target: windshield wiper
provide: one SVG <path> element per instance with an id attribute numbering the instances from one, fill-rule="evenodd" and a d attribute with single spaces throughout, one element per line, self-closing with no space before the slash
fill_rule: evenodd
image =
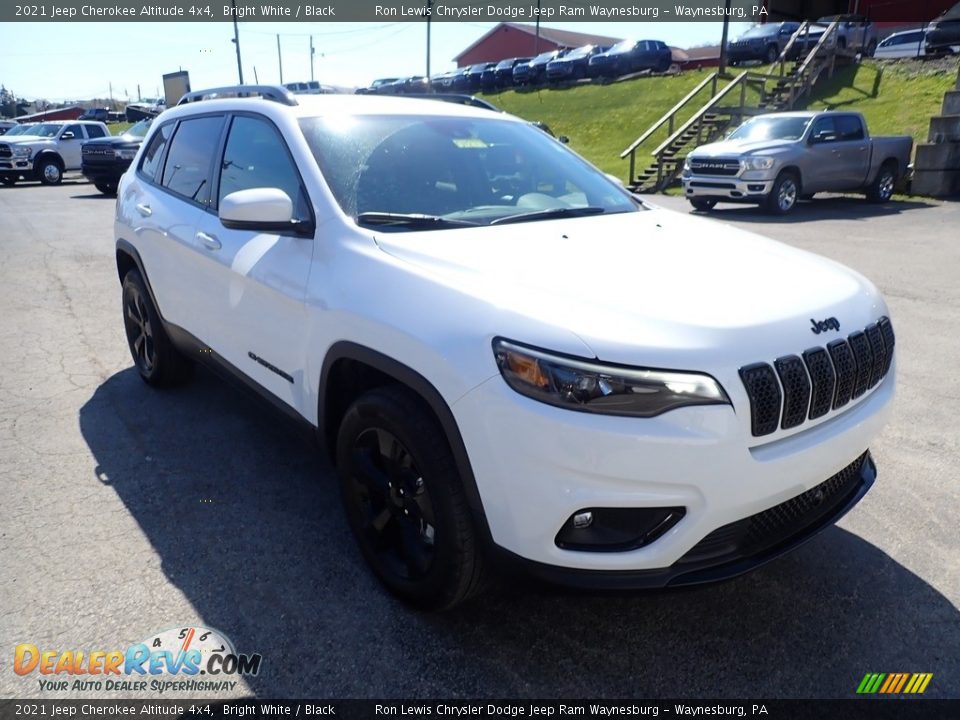
<path id="1" fill-rule="evenodd" d="M 498 218 L 490 222 L 490 225 L 504 224 L 539 220 L 544 219 L 571 217 L 576 217 L 600 214 L 606 212 L 605 208 L 594 206 L 586 206 L 584 207 L 572 207 L 550 208 Z"/>
<path id="2" fill-rule="evenodd" d="M 369 225 L 397 226 L 417 228 L 476 227 L 479 223 L 463 220 L 450 219 L 434 215 L 414 213 L 366 212 L 357 215 L 355 219 L 358 224 Z"/>

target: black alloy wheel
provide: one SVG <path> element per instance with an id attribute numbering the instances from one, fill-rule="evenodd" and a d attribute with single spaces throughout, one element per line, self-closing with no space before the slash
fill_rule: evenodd
<path id="1" fill-rule="evenodd" d="M 434 560 L 436 529 L 433 505 L 421 474 L 410 452 L 398 438 L 386 429 L 376 427 L 365 430 L 356 437 L 352 451 L 353 474 L 350 479 L 353 503 L 361 510 L 364 539 L 385 569 L 402 580 L 419 582 L 428 574 Z"/>
<path id="2" fill-rule="evenodd" d="M 178 350 L 167 335 L 144 281 L 138 270 L 129 270 L 124 277 L 122 289 L 122 308 L 125 332 L 133 361 L 142 379 L 150 385 L 161 387 L 178 385 L 191 377 L 194 364 Z"/>
<path id="3" fill-rule="evenodd" d="M 373 389 L 356 399 L 346 412 L 338 430 L 336 454 L 342 499 L 351 530 L 368 565 L 383 584 L 403 600 L 422 609 L 446 610 L 462 602 L 483 588 L 485 564 L 476 527 L 457 466 L 441 426 L 421 398 L 406 387 L 390 385 Z"/>

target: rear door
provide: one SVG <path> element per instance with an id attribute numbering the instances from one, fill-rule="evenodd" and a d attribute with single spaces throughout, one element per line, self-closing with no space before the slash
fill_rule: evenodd
<path id="1" fill-rule="evenodd" d="M 123 214 L 134 227 L 136 245 L 146 267 L 161 315 L 168 321 L 186 330 L 199 339 L 205 339 L 209 328 L 209 312 L 200 302 L 201 292 L 207 281 L 198 260 L 204 251 L 196 240 L 197 224 L 210 206 L 211 169 L 225 120 L 221 113 L 187 118 L 179 122 L 164 123 L 154 134 L 137 170 L 136 181 L 121 199 Z"/>
<path id="2" fill-rule="evenodd" d="M 864 183 L 868 174 L 870 159 L 870 143 L 866 136 L 861 118 L 856 115 L 846 114 L 835 117 L 835 125 L 839 136 L 837 146 L 839 150 L 839 164 L 837 178 L 838 190 L 850 190 L 860 188 Z"/>
<path id="3" fill-rule="evenodd" d="M 201 216 L 197 235 L 203 247 L 199 261 L 204 281 L 198 298 L 219 329 L 210 333 L 208 341 L 212 350 L 288 405 L 301 410 L 306 319 L 304 301 L 314 247 L 313 237 L 284 232 L 228 229 L 212 211 Z M 266 116 L 245 112 L 232 117 L 217 174 L 214 205 L 233 192 L 256 188 L 279 188 L 292 199 L 295 219 L 313 220 L 312 208 L 298 169 L 280 132 Z"/>

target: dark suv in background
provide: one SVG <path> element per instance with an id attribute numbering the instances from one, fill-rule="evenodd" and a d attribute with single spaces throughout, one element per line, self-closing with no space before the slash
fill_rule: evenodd
<path id="1" fill-rule="evenodd" d="M 545 80 L 545 73 L 548 63 L 563 57 L 566 51 L 564 50 L 554 50 L 541 53 L 528 62 L 516 64 L 513 69 L 513 82 L 514 86 L 539 84 Z"/>
<path id="2" fill-rule="evenodd" d="M 925 48 L 928 53 L 933 53 L 947 51 L 952 51 L 952 47 L 960 45 L 960 2 L 932 21 L 927 27 Z"/>
<path id="3" fill-rule="evenodd" d="M 623 40 L 605 52 L 593 56 L 589 61 L 589 75 L 600 77 L 615 77 L 645 70 L 664 72 L 668 70 L 672 62 L 672 52 L 666 44 L 657 40 Z"/>
<path id="4" fill-rule="evenodd" d="M 735 66 L 743 62 L 757 60 L 770 64 L 777 60 L 792 36 L 800 28 L 800 23 L 794 22 L 757 24 L 735 40 L 728 42 L 727 49 L 727 55 L 730 65 Z"/>
<path id="5" fill-rule="evenodd" d="M 590 58 L 608 50 L 609 46 L 586 45 L 575 49 L 571 51 L 563 57 L 549 62 L 546 67 L 546 75 L 548 82 L 560 82 L 579 79 L 587 77 Z"/>
<path id="6" fill-rule="evenodd" d="M 116 193 L 120 178 L 132 162 L 152 122 L 152 118 L 140 121 L 118 136 L 108 136 L 86 142 L 82 145 L 81 156 L 81 172 L 103 194 L 112 195 Z"/>

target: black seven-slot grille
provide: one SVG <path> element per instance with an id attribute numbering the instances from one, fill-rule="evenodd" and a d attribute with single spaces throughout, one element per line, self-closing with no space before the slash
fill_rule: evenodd
<path id="1" fill-rule="evenodd" d="M 838 339 L 824 347 L 814 347 L 803 352 L 802 356 L 788 355 L 775 359 L 773 366 L 762 362 L 744 366 L 739 372 L 749 398 L 751 410 L 751 430 L 754 437 L 773 433 L 777 428 L 788 429 L 799 426 L 808 419 L 817 419 L 859 397 L 879 382 L 890 369 L 895 341 L 892 325 L 888 317 L 883 317 L 876 323 L 872 323 L 863 330 L 852 333 L 846 340 Z"/>

